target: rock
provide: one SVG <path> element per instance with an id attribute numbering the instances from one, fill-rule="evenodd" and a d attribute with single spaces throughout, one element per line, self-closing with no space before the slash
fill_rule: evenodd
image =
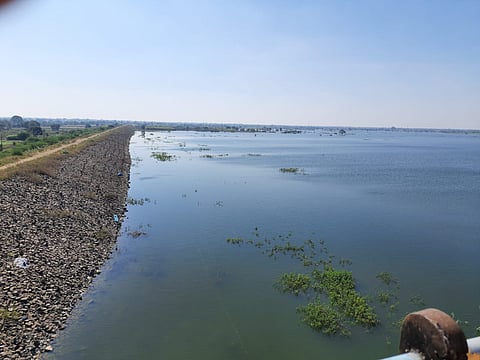
<path id="1" fill-rule="evenodd" d="M 121 220 L 128 189 L 130 158 L 128 152 L 129 140 L 133 131 L 127 128 L 118 128 L 102 141 L 92 143 L 77 154 L 70 154 L 59 159 L 51 169 L 42 173 L 28 172 L 0 182 L 0 212 L 2 221 L 0 231 L 0 309 L 11 309 L 12 319 L 4 322 L 0 338 L 0 359 L 37 359 L 41 352 L 54 350 L 49 344 L 59 330 L 64 328 L 65 322 L 74 306 L 80 299 L 96 273 L 114 248 L 117 234 L 117 225 L 111 220 L 114 214 L 118 214 Z M 33 266 L 21 270 L 14 263 L 14 258 L 26 258 Z M 119 177 L 111 175 L 121 170 L 125 176 Z M 115 188 L 115 196 L 105 196 L 112 193 Z"/>

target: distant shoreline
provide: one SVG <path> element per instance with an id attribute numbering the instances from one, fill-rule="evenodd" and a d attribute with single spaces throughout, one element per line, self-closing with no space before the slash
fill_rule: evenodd
<path id="1" fill-rule="evenodd" d="M 44 165 L 11 178 L 0 181 L 0 211 L 2 222 L 0 230 L 0 327 L 2 335 L 0 342 L 0 359 L 38 359 L 42 352 L 51 350 L 50 342 L 55 338 L 57 332 L 63 328 L 70 313 L 113 250 L 124 211 L 129 184 L 130 159 L 129 142 L 133 132 L 133 127 L 121 127 L 114 130 L 104 139 L 93 142 L 76 154 L 64 155 L 50 166 Z M 17 258 L 27 259 L 27 268 L 20 268 L 14 263 Z M 120 219 L 115 223 L 114 215 Z"/>
<path id="2" fill-rule="evenodd" d="M 115 126 L 128 125 L 133 126 L 139 131 L 145 126 L 147 131 L 153 130 L 170 131 L 212 131 L 216 132 L 221 131 L 229 132 L 246 131 L 258 131 L 262 132 L 266 129 L 278 130 L 279 129 L 292 130 L 296 129 L 301 130 L 314 130 L 312 129 L 337 131 L 341 129 L 377 131 L 396 131 L 419 132 L 471 133 L 480 134 L 480 128 L 446 128 L 424 127 L 406 127 L 393 125 L 389 126 L 368 126 L 343 124 L 335 125 L 316 125 L 298 124 L 236 123 L 200 122 L 175 122 L 163 121 L 141 120 L 132 120 L 126 119 L 122 120 L 110 119 L 105 120 L 81 118 L 69 118 L 71 119 L 59 118 L 25 117 L 25 121 L 31 120 L 40 122 L 42 126 L 48 127 L 53 124 L 61 124 L 64 126 L 72 126 L 76 127 L 81 126 L 107 126 L 111 125 Z M 9 117 L 0 117 L 0 120 L 9 120 Z"/>

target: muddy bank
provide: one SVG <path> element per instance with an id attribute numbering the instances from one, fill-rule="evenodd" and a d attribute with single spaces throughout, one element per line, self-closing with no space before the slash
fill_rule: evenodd
<path id="1" fill-rule="evenodd" d="M 128 177 L 130 166 L 129 141 L 134 129 L 125 127 L 114 130 L 105 140 L 91 143 L 78 154 L 64 154 L 53 164 L 43 164 L 34 171 L 0 181 L 0 359 L 36 359 L 44 351 L 48 351 L 50 342 L 64 325 L 71 311 L 114 248 L 120 225 L 113 220 L 116 213 L 121 221 L 128 189 Z M 14 263 L 17 258 L 28 259 L 23 269 Z M 120 171 L 124 176 L 117 176 Z"/>

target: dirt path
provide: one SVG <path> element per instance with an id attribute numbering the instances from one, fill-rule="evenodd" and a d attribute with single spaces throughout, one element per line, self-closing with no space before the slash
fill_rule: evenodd
<path id="1" fill-rule="evenodd" d="M 4 165 L 0 166 L 0 172 L 16 166 L 20 164 L 35 160 L 55 153 L 71 147 L 82 143 L 86 141 L 94 138 L 102 134 L 105 134 L 112 130 L 106 130 L 89 136 L 80 138 L 68 143 L 55 147 L 48 147 L 44 150 L 41 150 L 37 152 L 33 153 L 29 156 L 25 158 L 19 159 L 11 163 Z"/>

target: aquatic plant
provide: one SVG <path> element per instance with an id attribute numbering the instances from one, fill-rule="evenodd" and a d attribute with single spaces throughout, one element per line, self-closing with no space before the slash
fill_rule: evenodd
<path id="1" fill-rule="evenodd" d="M 311 287 L 311 279 L 309 275 L 298 273 L 284 273 L 275 285 L 281 292 L 288 292 L 293 294 L 297 296 L 301 293 L 306 293 Z"/>
<path id="2" fill-rule="evenodd" d="M 367 303 L 367 298 L 360 295 L 355 289 L 356 285 L 353 275 L 350 271 L 333 269 L 329 264 L 321 271 L 314 269 L 313 274 L 316 281 L 317 291 L 326 293 L 330 299 L 330 303 L 335 307 L 339 309 L 348 317 L 353 319 L 354 323 L 367 327 L 374 327 L 379 323 L 377 315 L 372 307 Z"/>
<path id="3" fill-rule="evenodd" d="M 392 293 L 391 293 L 387 291 L 381 291 L 377 293 L 377 301 L 381 304 L 387 305 L 391 300 L 392 298 Z"/>
<path id="4" fill-rule="evenodd" d="M 243 239 L 241 238 L 228 238 L 226 239 L 227 243 L 239 245 L 243 243 Z"/>
<path id="5" fill-rule="evenodd" d="M 128 235 L 134 238 L 137 238 L 143 235 L 147 235 L 147 233 L 142 231 L 130 231 L 132 232 L 128 232 Z"/>
<path id="6" fill-rule="evenodd" d="M 304 175 L 306 174 L 304 169 L 302 167 L 302 169 L 295 167 L 290 167 L 286 168 L 280 168 L 280 172 L 285 173 L 290 173 L 298 175 Z"/>
<path id="7" fill-rule="evenodd" d="M 418 295 L 413 295 L 415 296 L 411 296 L 409 302 L 417 306 L 425 306 L 426 304 L 422 297 L 421 297 Z"/>
<path id="8" fill-rule="evenodd" d="M 291 241 L 292 234 L 290 233 L 284 236 L 280 235 L 270 239 L 266 237 L 264 241 L 245 240 L 241 238 L 228 238 L 227 243 L 238 245 L 246 244 L 262 248 L 265 255 L 275 258 L 279 255 L 288 255 L 292 258 L 298 260 L 308 269 L 308 273 L 283 273 L 273 286 L 283 293 L 290 293 L 296 296 L 304 296 L 308 300 L 306 305 L 298 307 L 297 311 L 301 316 L 303 322 L 315 330 L 329 335 L 338 334 L 343 336 L 350 334 L 350 328 L 357 325 L 366 328 L 376 327 L 380 322 L 374 308 L 370 305 L 367 297 L 360 294 L 357 290 L 353 273 L 344 269 L 335 269 L 333 261 L 335 257 L 329 253 L 323 240 L 314 241 L 310 239 L 301 244 Z M 338 264 L 345 266 L 352 262 L 347 259 L 341 259 Z M 257 227 L 254 233 L 255 238 L 261 237 Z"/>
<path id="9" fill-rule="evenodd" d="M 164 162 L 167 161 L 171 161 L 175 160 L 175 156 L 167 153 L 165 152 L 153 152 L 151 156 L 157 160 Z"/>
<path id="10" fill-rule="evenodd" d="M 150 202 L 150 199 L 146 197 L 144 198 L 136 199 L 129 197 L 128 197 L 126 201 L 128 205 L 141 205 L 141 206 L 145 204 Z"/>
<path id="11" fill-rule="evenodd" d="M 291 167 L 287 168 L 280 168 L 280 172 L 285 173 L 297 173 L 299 172 L 299 168 L 294 167 Z"/>
<path id="12" fill-rule="evenodd" d="M 376 275 L 376 278 L 382 281 L 385 285 L 389 285 L 393 283 L 396 284 L 397 282 L 397 280 L 393 278 L 391 274 L 387 272 L 381 272 Z"/>
<path id="13" fill-rule="evenodd" d="M 297 309 L 297 313 L 301 314 L 303 322 L 311 328 L 327 335 L 331 335 L 340 334 L 344 336 L 350 335 L 350 331 L 343 324 L 341 316 L 335 309 L 328 305 L 315 300 L 314 302 L 309 303 L 305 306 L 299 306 Z"/>

